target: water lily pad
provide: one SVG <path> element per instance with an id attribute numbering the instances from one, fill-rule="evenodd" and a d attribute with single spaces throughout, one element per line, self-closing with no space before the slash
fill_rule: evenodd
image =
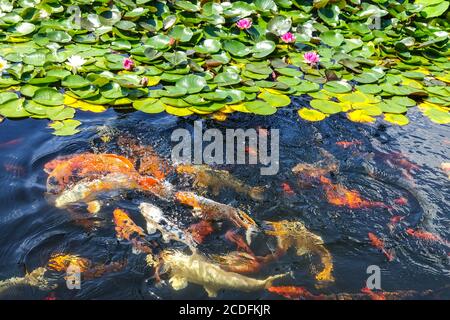
<path id="1" fill-rule="evenodd" d="M 148 99 L 137 100 L 133 103 L 133 107 L 137 110 L 147 113 L 158 113 L 162 112 L 166 109 L 163 103 L 156 99 L 150 98 L 146 98 Z"/>
<path id="2" fill-rule="evenodd" d="M 59 92 L 55 89 L 51 88 L 41 88 L 37 90 L 36 90 L 33 96 L 33 100 L 38 103 L 43 105 L 52 106 L 57 106 L 63 104 L 64 100 L 64 95 Z"/>
<path id="3" fill-rule="evenodd" d="M 348 83 L 344 81 L 329 81 L 331 82 L 327 82 L 324 86 L 324 89 L 331 92 L 336 93 L 344 93 L 349 92 L 352 90 L 352 86 Z"/>
<path id="4" fill-rule="evenodd" d="M 339 103 L 327 100 L 312 100 L 310 103 L 311 107 L 320 111 L 327 114 L 333 114 L 338 113 L 342 111 L 342 107 Z"/>
<path id="5" fill-rule="evenodd" d="M 324 120 L 327 116 L 327 115 L 319 111 L 306 108 L 303 108 L 298 111 L 299 116 L 303 119 L 309 121 L 320 121 Z"/>
<path id="6" fill-rule="evenodd" d="M 268 103 L 260 100 L 256 100 L 254 101 L 250 101 L 243 103 L 243 104 L 247 110 L 258 115 L 270 115 L 276 113 L 277 109 L 273 106 L 272 106 Z"/>
<path id="7" fill-rule="evenodd" d="M 85 87 L 91 84 L 90 81 L 87 80 L 81 76 L 77 75 L 70 75 L 66 77 L 61 82 L 61 84 L 65 87 L 76 89 L 80 88 Z"/>
<path id="8" fill-rule="evenodd" d="M 274 42 L 269 40 L 265 40 L 256 43 L 252 50 L 253 52 L 253 57 L 256 58 L 261 58 L 265 57 L 269 55 L 274 51 L 276 46 Z"/>
<path id="9" fill-rule="evenodd" d="M 384 115 L 384 120 L 388 122 L 402 126 L 406 125 L 409 123 L 409 119 L 405 116 L 401 114 L 393 114 L 387 113 L 385 114 Z"/>
<path id="10" fill-rule="evenodd" d="M 205 78 L 200 76 L 191 74 L 183 77 L 179 80 L 176 82 L 176 86 L 179 87 L 186 89 L 188 93 L 197 93 L 203 90 L 207 85 Z"/>
<path id="11" fill-rule="evenodd" d="M 17 118 L 26 117 L 30 115 L 30 114 L 23 106 L 25 100 L 26 99 L 22 98 L 20 99 L 16 99 L 8 101 L 0 105 L 0 115 L 4 117 L 11 118 Z"/>
<path id="12" fill-rule="evenodd" d="M 278 94 L 270 93 L 269 91 L 265 90 L 259 94 L 258 97 L 259 98 L 265 101 L 274 107 L 283 107 L 289 105 L 291 102 L 289 96 L 282 94 Z"/>
<path id="13" fill-rule="evenodd" d="M 80 130 L 76 128 L 78 128 L 81 124 L 81 122 L 77 120 L 69 119 L 68 120 L 58 121 L 53 122 L 48 126 L 53 129 L 55 129 L 54 130 L 53 134 L 57 136 L 68 136 L 73 135 L 80 132 Z"/>

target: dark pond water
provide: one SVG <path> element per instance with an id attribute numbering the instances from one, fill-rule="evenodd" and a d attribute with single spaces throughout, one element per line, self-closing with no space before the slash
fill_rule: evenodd
<path id="1" fill-rule="evenodd" d="M 204 128 L 271 128 L 280 130 L 280 172 L 273 176 L 260 176 L 258 166 L 244 165 L 224 166 L 234 175 L 250 185 L 267 185 L 267 201 L 256 203 L 242 196 L 226 192 L 210 197 L 220 202 L 227 203 L 250 212 L 257 221 L 290 219 L 303 221 L 310 230 L 322 237 L 333 257 L 335 283 L 321 289 L 315 289 L 314 268 L 315 258 L 309 255 L 298 257 L 293 251 L 261 270 L 255 277 L 291 270 L 295 275 L 279 284 L 303 286 L 315 293 L 358 293 L 365 285 L 368 265 L 377 265 L 382 269 L 381 284 L 384 291 L 413 290 L 419 292 L 430 289 L 435 292 L 435 298 L 450 298 L 450 290 L 444 287 L 450 283 L 450 247 L 443 242 L 418 239 L 407 234 L 407 228 L 422 229 L 450 241 L 449 179 L 440 168 L 442 162 L 449 162 L 450 127 L 434 125 L 419 114 L 410 114 L 411 124 L 402 128 L 379 125 L 358 125 L 337 115 L 319 123 L 307 123 L 299 119 L 294 109 L 285 108 L 272 117 L 259 117 L 241 114 L 232 116 L 225 122 L 204 121 Z M 113 140 L 106 144 L 99 138 L 110 129 L 140 138 L 142 142 L 151 145 L 164 157 L 170 158 L 171 146 L 170 137 L 173 130 L 179 128 L 192 128 L 194 118 L 182 119 L 167 115 L 149 115 L 141 113 L 119 113 L 111 110 L 101 115 L 84 114 L 79 117 L 83 120 L 82 133 L 69 137 L 52 136 L 44 121 L 29 120 L 5 121 L 0 127 L 0 280 L 23 275 L 25 271 L 45 265 L 52 253 L 59 252 L 79 254 L 97 263 L 127 259 L 129 265 L 122 271 L 108 274 L 100 278 L 82 282 L 81 290 L 67 290 L 63 274 L 53 273 L 48 275 L 60 284 L 52 293 L 58 299 L 175 299 L 204 299 L 208 297 L 200 286 L 189 284 L 185 290 L 174 291 L 167 285 L 154 285 L 152 270 L 145 266 L 145 255 L 133 254 L 129 243 L 116 241 L 112 215 L 113 208 L 120 207 L 126 209 L 137 223 L 144 228 L 144 222 L 137 209 L 141 201 L 157 202 L 167 214 L 172 216 L 184 226 L 189 224 L 192 215 L 187 209 L 172 203 L 161 203 L 145 194 L 132 192 L 110 199 L 93 222 L 94 229 L 81 226 L 76 212 L 55 208 L 46 199 L 46 175 L 43 169 L 45 163 L 59 156 L 88 151 L 119 152 Z M 300 162 L 313 163 L 321 159 L 323 148 L 339 161 L 340 171 L 334 175 L 333 180 L 359 192 L 363 198 L 388 204 L 391 208 L 349 209 L 328 204 L 322 187 L 301 187 L 290 169 Z M 218 299 L 276 299 L 280 297 L 266 291 L 248 293 L 221 291 Z M 223 232 L 217 232 L 200 248 L 209 253 L 233 247 L 223 239 Z M 5 297 L 44 299 L 50 293 L 26 288 L 9 290 Z M 395 260 L 390 262 L 367 238 L 370 231 L 385 241 L 386 247 L 395 251 Z M 404 216 L 402 222 L 392 231 L 387 227 L 392 216 Z M 406 162 L 397 161 L 399 152 L 419 169 L 408 172 Z M 362 141 L 348 148 L 340 147 L 336 141 Z M 290 196 L 281 187 L 283 183 L 288 183 L 296 194 Z M 191 189 L 190 184 L 173 179 L 181 190 Z M 406 203 L 395 204 L 394 199 L 406 198 Z M 265 241 L 260 247 L 269 246 Z"/>

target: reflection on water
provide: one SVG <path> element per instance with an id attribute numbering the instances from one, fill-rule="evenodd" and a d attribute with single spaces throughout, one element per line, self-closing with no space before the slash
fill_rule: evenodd
<path id="1" fill-rule="evenodd" d="M 323 288 L 316 288 L 317 257 L 313 255 L 298 256 L 291 252 L 260 270 L 255 276 L 261 279 L 268 275 L 293 270 L 293 277 L 280 281 L 280 285 L 301 286 L 316 294 L 359 293 L 367 278 L 366 267 L 377 264 L 382 270 L 381 285 L 385 291 L 412 290 L 419 292 L 430 289 L 435 290 L 437 297 L 450 298 L 450 291 L 444 288 L 450 279 L 449 216 L 449 184 L 447 176 L 440 168 L 442 162 L 449 162 L 450 127 L 433 125 L 419 115 L 411 114 L 411 125 L 402 128 L 379 125 L 370 126 L 354 124 L 336 116 L 319 123 L 306 123 L 298 119 L 294 111 L 287 108 L 272 116 L 262 118 L 248 115 L 233 115 L 225 122 L 204 121 L 204 128 L 280 129 L 280 172 L 274 176 L 261 176 L 257 165 L 220 166 L 250 186 L 266 186 L 266 200 L 259 202 L 235 192 L 222 190 L 217 194 L 207 193 L 202 194 L 250 213 L 256 221 L 301 220 L 311 232 L 321 236 L 333 258 L 335 282 Z M 126 135 L 138 138 L 141 143 L 151 145 L 162 157 L 170 159 L 171 146 L 170 135 L 174 129 L 185 128 L 192 131 L 193 119 L 185 120 L 167 115 L 145 115 L 141 113 L 117 114 L 111 111 L 100 116 L 85 115 L 83 133 L 70 137 L 53 137 L 42 121 L 6 121 L 0 125 L 0 204 L 0 279 L 11 278 L 45 265 L 53 253 L 79 254 L 98 264 L 107 264 L 114 261 L 127 261 L 126 266 L 117 272 L 107 273 L 100 277 L 82 282 L 81 290 L 67 290 L 63 274 L 55 272 L 49 274 L 60 286 L 49 295 L 61 299 L 115 298 L 120 299 L 162 298 L 201 299 L 208 297 L 199 286 L 190 284 L 186 289 L 175 291 L 163 282 L 156 284 L 152 271 L 146 266 L 145 255 L 133 255 L 129 242 L 117 241 L 111 214 L 117 206 L 126 210 L 137 224 L 144 228 L 145 223 L 137 208 L 142 201 L 154 203 L 181 226 L 187 228 L 193 221 L 190 209 L 140 192 L 131 192 L 104 199 L 104 206 L 95 218 L 82 208 L 58 209 L 47 202 L 45 163 L 59 156 L 83 152 L 124 153 L 114 137 Z M 332 170 L 328 170 L 326 183 L 318 177 L 293 174 L 291 169 L 299 164 L 320 164 L 326 154 L 330 154 L 336 163 Z M 234 250 L 233 244 L 225 240 L 226 224 L 203 243 L 199 249 L 210 254 Z M 251 298 L 276 299 L 278 295 L 263 290 L 251 293 L 220 291 L 218 298 Z M 25 287 L 17 287 L 5 296 L 42 299 L 51 293 Z M 368 237 L 368 233 L 373 233 L 394 256 L 391 263 Z M 168 179 L 181 190 L 193 190 L 192 181 L 172 175 Z M 254 251 L 263 253 L 274 249 L 275 243 L 255 240 Z M 422 231 L 438 236 L 440 241 L 411 231 Z M 156 240 L 163 246 L 157 235 L 147 236 L 147 241 Z"/>

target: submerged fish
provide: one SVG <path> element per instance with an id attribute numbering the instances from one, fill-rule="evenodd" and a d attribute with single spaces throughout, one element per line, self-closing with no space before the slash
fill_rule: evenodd
<path id="1" fill-rule="evenodd" d="M 80 257 L 79 255 L 58 253 L 52 255 L 47 264 L 47 268 L 55 271 L 62 272 L 66 272 L 70 265 L 78 268 L 82 273 L 90 268 L 92 264 L 90 260 L 86 258 Z"/>
<path id="2" fill-rule="evenodd" d="M 368 233 L 368 237 L 371 242 L 372 246 L 373 246 L 378 249 L 387 257 L 388 261 L 393 261 L 394 259 L 394 257 L 393 250 L 387 250 L 385 247 L 384 241 L 380 239 L 374 234 L 370 232 Z"/>
<path id="3" fill-rule="evenodd" d="M 56 197 L 55 206 L 59 208 L 78 202 L 89 203 L 94 200 L 100 193 L 113 192 L 117 192 L 125 190 L 135 190 L 148 191 L 157 196 L 166 199 L 172 194 L 171 186 L 165 183 L 151 177 L 141 176 L 130 176 L 119 173 L 112 173 L 105 176 L 92 180 L 83 180 L 79 182 L 72 187 L 64 191 Z"/>
<path id="4" fill-rule="evenodd" d="M 30 286 L 38 289 L 43 291 L 47 290 L 51 290 L 56 288 L 56 284 L 51 284 L 48 280 L 44 275 L 46 273 L 47 269 L 43 267 L 40 267 L 27 274 L 23 277 L 14 277 L 4 280 L 0 281 L 0 297 L 4 294 L 8 294 L 9 291 L 24 286 Z"/>
<path id="5" fill-rule="evenodd" d="M 450 179 L 450 163 L 448 162 L 442 162 L 441 165 L 441 169 L 448 175 L 448 179 Z"/>
<path id="6" fill-rule="evenodd" d="M 247 292 L 261 290 L 270 287 L 275 280 L 285 277 L 288 274 L 283 274 L 269 277 L 263 280 L 253 279 L 237 273 L 225 271 L 212 261 L 197 253 L 191 255 L 187 255 L 179 251 L 171 250 L 164 250 L 161 255 L 165 270 L 170 274 L 169 282 L 174 290 L 180 290 L 186 287 L 189 282 L 203 286 L 209 297 L 216 297 L 219 290 L 224 289 L 235 290 Z"/>
<path id="7" fill-rule="evenodd" d="M 322 238 L 306 229 L 305 225 L 298 221 L 291 221 L 284 220 L 276 222 L 265 221 L 265 230 L 266 234 L 277 237 L 278 247 L 282 251 L 286 252 L 289 248 L 294 247 L 298 256 L 299 256 L 309 253 L 313 253 L 319 255 L 323 266 L 323 270 L 315 276 L 318 281 L 326 281 L 330 282 L 334 281 L 334 277 L 332 276 L 333 266 L 332 257 L 328 250 L 324 246 L 324 242 Z"/>
<path id="8" fill-rule="evenodd" d="M 199 187 L 209 188 L 214 195 L 218 195 L 221 189 L 231 189 L 240 194 L 243 194 L 248 196 L 255 200 L 259 201 L 264 200 L 264 187 L 251 187 L 247 185 L 240 180 L 231 175 L 228 171 L 222 170 L 217 170 L 205 165 L 178 165 L 176 169 L 177 173 L 187 175 L 195 178 L 195 185 Z"/>
<path id="9" fill-rule="evenodd" d="M 191 192 L 177 192 L 175 195 L 176 199 L 181 203 L 192 207 L 195 215 L 202 219 L 215 221 L 218 220 L 229 220 L 238 227 L 241 227 L 247 230 L 246 237 L 247 242 L 251 244 L 251 235 L 258 230 L 258 228 L 255 221 L 242 211 L 231 206 L 219 203 L 214 201 L 197 195 Z"/>
<path id="10" fill-rule="evenodd" d="M 350 147 L 358 145 L 362 145 L 362 141 L 358 140 L 354 140 L 352 141 L 340 141 L 336 142 L 336 145 L 345 149 L 346 149 Z"/>
<path id="11" fill-rule="evenodd" d="M 295 300 L 305 299 L 306 300 L 323 300 L 326 298 L 322 295 L 315 295 L 310 292 L 305 288 L 304 287 L 290 286 L 272 286 L 274 287 L 269 287 L 267 290 L 272 293 L 274 293 L 282 296 L 288 299 Z"/>
<path id="12" fill-rule="evenodd" d="M 203 243 L 204 239 L 209 235 L 214 232 L 214 228 L 211 222 L 204 220 L 199 221 L 201 222 L 195 223 L 189 226 L 188 231 L 196 242 L 199 244 Z"/>
<path id="13" fill-rule="evenodd" d="M 237 250 L 242 250 L 250 254 L 253 254 L 252 250 L 250 248 L 240 235 L 238 235 L 236 231 L 232 230 L 228 230 L 225 234 L 225 239 L 237 245 Z"/>
<path id="14" fill-rule="evenodd" d="M 409 227 L 406 231 L 407 234 L 411 236 L 422 240 L 434 242 L 438 242 L 446 245 L 450 245 L 450 242 L 446 240 L 441 238 L 439 235 L 433 234 L 433 233 L 421 230 L 415 230 Z"/>
<path id="15" fill-rule="evenodd" d="M 218 263 L 221 268 L 227 271 L 244 274 L 251 273 L 256 273 L 261 269 L 262 265 L 258 258 L 253 255 L 246 252 L 234 251 L 223 255 L 211 255 L 211 259 Z"/>
<path id="16" fill-rule="evenodd" d="M 321 175 L 320 180 L 322 182 L 326 197 L 328 202 L 333 205 L 347 207 L 353 209 L 363 209 L 380 207 L 383 208 L 390 209 L 391 207 L 381 202 L 374 201 L 370 201 L 362 198 L 358 191 L 354 190 L 350 190 L 340 184 L 333 184 L 330 179 L 322 176 Z"/>
<path id="17" fill-rule="evenodd" d="M 145 219 L 147 224 L 147 230 L 148 234 L 152 234 L 156 232 L 156 231 L 160 231 L 163 239 L 166 243 L 172 240 L 184 243 L 190 247 L 191 249 L 196 247 L 196 244 L 190 234 L 189 234 L 182 230 L 171 220 L 165 216 L 160 208 L 154 205 L 147 203 L 143 202 L 139 206 L 141 213 Z"/>
<path id="18" fill-rule="evenodd" d="M 322 176 L 325 176 L 331 173 L 335 173 L 339 171 L 339 162 L 327 151 L 321 148 L 320 152 L 325 158 L 319 161 L 314 164 L 304 163 L 300 163 L 293 167 L 291 170 L 299 179 L 300 186 L 307 187 L 316 182 L 319 181 Z"/>
<path id="19" fill-rule="evenodd" d="M 143 174 L 150 175 L 160 180 L 164 179 L 173 169 L 172 168 L 165 159 L 161 158 L 151 146 L 147 145 L 141 145 L 138 140 L 132 137 L 126 135 L 122 135 L 118 137 L 117 142 L 118 146 L 125 152 L 129 153 L 131 159 L 133 159 L 137 167 L 138 173 Z"/>

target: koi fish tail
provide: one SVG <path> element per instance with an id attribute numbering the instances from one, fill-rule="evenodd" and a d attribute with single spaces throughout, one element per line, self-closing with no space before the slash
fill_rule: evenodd
<path id="1" fill-rule="evenodd" d="M 394 249 L 382 249 L 382 253 L 385 255 L 389 262 L 393 261 L 395 258 L 395 253 Z"/>
<path id="2" fill-rule="evenodd" d="M 250 189 L 249 196 L 254 200 L 258 201 L 262 201 L 265 199 L 265 195 L 264 194 L 266 189 L 264 188 L 266 187 L 254 187 Z"/>
<path id="3" fill-rule="evenodd" d="M 335 280 L 332 274 L 333 268 L 332 256 L 331 255 L 327 249 L 323 248 L 322 248 L 317 252 L 319 253 L 321 257 L 321 261 L 323 265 L 323 270 L 315 276 L 318 281 L 329 282 L 334 282 Z"/>
<path id="4" fill-rule="evenodd" d="M 273 286 L 273 282 L 276 280 L 287 277 L 287 276 L 292 275 L 292 272 L 288 272 L 286 273 L 277 275 L 268 277 L 265 281 L 265 289 L 268 289 Z"/>

